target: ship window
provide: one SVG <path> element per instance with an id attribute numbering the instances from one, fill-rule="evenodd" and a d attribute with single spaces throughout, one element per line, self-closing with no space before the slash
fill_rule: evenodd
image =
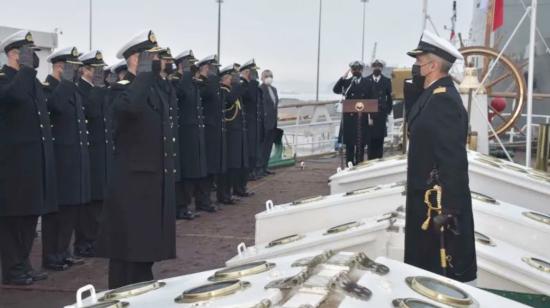
<path id="1" fill-rule="evenodd" d="M 166 285 L 166 282 L 152 281 L 148 281 L 146 282 L 142 282 L 121 287 L 108 292 L 99 300 L 109 300 L 127 298 L 143 294 L 160 288 Z"/>
<path id="2" fill-rule="evenodd" d="M 467 306 L 472 304 L 473 300 L 470 295 L 461 289 L 449 283 L 441 281 L 437 279 L 423 276 L 418 276 L 414 277 L 407 277 L 406 282 L 411 289 L 420 294 L 432 300 L 451 306 Z"/>

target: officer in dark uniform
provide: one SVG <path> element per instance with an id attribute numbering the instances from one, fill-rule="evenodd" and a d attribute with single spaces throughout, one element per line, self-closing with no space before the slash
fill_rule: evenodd
<path id="1" fill-rule="evenodd" d="M 264 129 L 264 146 L 262 156 L 262 172 L 267 175 L 270 174 L 274 174 L 274 172 L 269 170 L 268 166 L 273 144 L 275 140 L 277 127 L 279 99 L 277 89 L 272 85 L 273 79 L 273 74 L 271 70 L 264 70 L 262 73 L 262 82 L 261 86 L 263 98 L 264 110 L 263 131 Z"/>
<path id="2" fill-rule="evenodd" d="M 459 51 L 447 41 L 425 30 L 417 48 L 407 54 L 417 59 L 412 70 L 414 84 L 425 89 L 411 109 L 408 118 L 409 138 L 410 142 L 408 156 L 405 247 L 405 262 L 432 272 L 463 282 L 475 281 L 477 269 L 471 197 L 469 187 L 466 141 L 468 129 L 468 117 L 460 96 L 451 78 L 448 73 L 456 59 L 464 59 Z M 441 210 L 428 215 L 427 206 L 424 202 L 425 191 L 441 186 Z M 436 200 L 432 200 L 432 205 L 437 206 Z"/>
<path id="3" fill-rule="evenodd" d="M 341 134 L 340 138 L 346 146 L 346 162 L 351 162 L 355 165 L 364 160 L 364 147 L 368 142 L 370 135 L 369 122 L 370 116 L 361 116 L 361 123 L 357 123 L 357 113 L 343 113 L 343 118 L 341 128 Z M 346 72 L 336 83 L 333 89 L 333 93 L 343 95 L 347 99 L 368 99 L 373 98 L 373 87 L 369 79 L 362 76 L 364 67 L 364 63 L 360 61 L 355 61 L 349 64 L 350 68 Z M 361 125 L 360 136 L 358 134 L 358 125 Z M 359 139 L 361 139 L 361 144 L 357 144 Z M 352 76 L 348 78 L 350 71 Z"/>
<path id="4" fill-rule="evenodd" d="M 218 202 L 228 205 L 235 205 L 237 200 L 232 197 L 233 178 L 235 178 L 234 169 L 239 170 L 242 166 L 242 162 L 237 163 L 233 160 L 237 160 L 241 157 L 234 157 L 230 151 L 242 151 L 242 148 L 238 149 L 232 149 L 230 142 L 237 141 L 234 146 L 242 146 L 242 141 L 229 139 L 235 137 L 229 130 L 230 128 L 234 130 L 232 123 L 240 112 L 240 103 L 238 100 L 237 93 L 232 90 L 233 74 L 237 72 L 233 64 L 222 69 L 221 69 L 219 74 L 220 78 L 220 99 L 222 103 L 223 113 L 223 122 L 224 130 L 228 131 L 223 137 L 227 138 L 225 143 L 226 147 L 225 151 L 227 154 L 227 171 L 219 175 L 218 174 L 217 189 L 217 196 Z M 239 167 L 234 168 L 235 164 Z"/>
<path id="5" fill-rule="evenodd" d="M 78 213 L 75 236 L 74 249 L 75 255 L 83 257 L 93 257 L 95 253 L 94 245 L 96 241 L 102 207 L 112 153 L 111 128 L 107 119 L 110 115 L 106 89 L 104 82 L 103 67 L 106 66 L 101 51 L 93 50 L 78 58 L 82 63 L 80 70 L 80 77 L 77 83 L 78 90 L 85 108 L 85 114 L 87 122 L 89 145 L 91 177 L 91 203 L 87 206 L 80 209 Z"/>
<path id="6" fill-rule="evenodd" d="M 230 95 L 226 96 L 225 111 L 225 117 L 227 133 L 228 156 L 227 161 L 229 181 L 231 181 L 232 195 L 242 197 L 252 196 L 255 192 L 249 192 L 247 189 L 249 162 L 248 137 L 245 107 L 242 103 L 242 95 L 248 83 L 244 80 L 240 79 L 239 71 L 241 66 L 236 63 L 233 65 L 234 69 L 232 73 L 232 86 Z M 231 102 L 228 102 L 228 99 L 232 97 L 235 99 Z"/>
<path id="7" fill-rule="evenodd" d="M 382 70 L 385 64 L 380 60 L 376 60 L 371 64 L 372 70 L 372 74 L 366 77 L 371 83 L 373 90 L 373 98 L 378 99 L 378 112 L 370 114 L 372 120 L 372 124 L 369 128 L 370 132 L 370 137 L 367 146 L 367 158 L 370 159 L 383 158 L 383 151 L 384 139 L 387 135 L 387 119 L 393 108 L 392 89 L 392 85 L 391 80 L 382 74 Z"/>
<path id="8" fill-rule="evenodd" d="M 127 60 L 122 60 L 112 66 L 110 70 L 111 70 L 111 74 L 115 76 L 114 80 L 117 81 L 124 80 L 128 71 L 128 67 L 126 61 Z"/>
<path id="9" fill-rule="evenodd" d="M 260 165 L 262 150 L 261 146 L 262 142 L 262 120 L 263 116 L 262 112 L 263 108 L 263 103 L 261 100 L 259 84 L 257 80 L 257 67 L 254 59 L 253 59 L 243 64 L 240 68 L 241 80 L 240 88 L 243 106 L 246 111 L 247 134 L 249 165 L 249 180 L 255 180 L 258 178 L 257 169 Z"/>
<path id="10" fill-rule="evenodd" d="M 170 125 L 170 105 L 164 84 L 167 76 L 165 68 L 168 61 L 160 59 L 158 54 L 161 50 L 152 31 L 147 31 L 135 37 L 120 50 L 116 57 L 127 59 L 129 74 L 135 76 L 113 102 L 113 114 L 116 124 L 114 135 L 115 148 L 113 169 L 107 189 L 97 245 L 97 256 L 109 258 L 109 288 L 115 288 L 129 284 L 153 279 L 152 266 L 154 262 L 175 258 L 175 174 L 174 155 L 177 142 L 172 134 L 173 129 Z"/>
<path id="11" fill-rule="evenodd" d="M 78 61 L 79 54 L 76 47 L 67 47 L 51 54 L 48 58 L 48 62 L 52 63 L 53 69 L 52 75 L 48 76 L 46 90 L 50 93 L 47 103 L 52 125 L 56 166 L 59 212 L 45 215 L 42 220 L 43 266 L 50 269 L 59 270 L 71 265 L 82 264 L 83 260 L 73 256 L 69 249 L 73 232 L 75 228 L 79 211 L 86 207 L 91 200 L 90 171 L 88 132 L 86 126 L 85 110 L 82 99 L 74 82 L 78 66 L 82 62 Z"/>
<path id="12" fill-rule="evenodd" d="M 203 107 L 200 95 L 200 86 L 203 82 L 199 77 L 198 68 L 193 64 L 197 61 L 191 50 L 186 50 L 175 57 L 176 71 L 170 78 L 176 91 L 178 102 L 178 119 L 180 156 L 179 154 L 181 181 L 176 186 L 177 218 L 191 220 L 199 216 L 195 207 L 200 203 L 201 197 L 209 194 L 207 165 L 206 156 Z"/>
<path id="13" fill-rule="evenodd" d="M 34 240 L 38 216 L 57 211 L 55 166 L 50 122 L 44 96 L 40 82 L 36 78 L 38 63 L 33 61 L 33 52 L 31 48 L 34 42 L 31 33 L 24 29 L 5 38 L 0 44 L 0 50 L 6 53 L 7 63 L 0 70 L 0 257 L 2 268 L 2 284 L 27 285 L 39 280 L 46 279 L 48 275 L 33 270 L 29 261 L 29 257 Z"/>
<path id="14" fill-rule="evenodd" d="M 218 73 L 217 55 L 213 55 L 200 60 L 197 64 L 202 82 L 200 91 L 202 103 L 204 109 L 205 125 L 206 154 L 209 183 L 208 187 L 211 188 L 217 176 L 224 173 L 226 169 L 225 136 L 225 132 L 222 103 L 219 96 L 220 89 Z M 202 198 L 201 204 L 196 205 L 198 209 L 209 212 L 213 212 L 217 211 L 217 206 L 213 205 L 210 196 L 210 192 Z"/>

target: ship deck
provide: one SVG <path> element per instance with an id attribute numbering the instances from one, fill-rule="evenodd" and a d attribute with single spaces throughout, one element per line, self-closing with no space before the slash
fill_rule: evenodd
<path id="1" fill-rule="evenodd" d="M 254 196 L 241 199 L 238 205 L 226 206 L 218 213 L 202 213 L 201 217 L 193 221 L 177 221 L 176 237 L 177 245 L 177 259 L 156 263 L 153 269 L 155 278 L 160 279 L 222 267 L 227 260 L 235 255 L 237 245 L 242 242 L 253 246 L 254 238 L 255 214 L 265 210 L 265 201 L 272 199 L 275 204 L 288 202 L 304 197 L 330 193 L 327 181 L 329 176 L 333 174 L 341 160 L 332 154 L 320 157 L 305 159 L 303 170 L 300 166 L 300 161 L 294 166 L 276 169 L 277 174 L 249 183 L 249 190 L 255 192 Z M 78 288 L 87 284 L 92 284 L 99 290 L 107 289 L 107 260 L 98 258 L 87 259 L 86 264 L 74 267 L 64 272 L 49 272 L 49 279 L 37 282 L 29 287 L 16 287 L 0 285 L 0 307 L 61 307 L 75 302 L 75 293 Z M 41 251 L 41 238 L 36 237 L 31 256 L 31 262 L 36 269 L 40 269 Z"/>

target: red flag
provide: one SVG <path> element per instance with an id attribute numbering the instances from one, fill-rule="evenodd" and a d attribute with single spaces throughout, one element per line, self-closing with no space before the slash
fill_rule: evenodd
<path id="1" fill-rule="evenodd" d="M 493 26 L 493 31 L 495 31 L 503 25 L 504 21 L 504 0 L 495 0 L 494 5 L 495 5 L 494 9 Z"/>

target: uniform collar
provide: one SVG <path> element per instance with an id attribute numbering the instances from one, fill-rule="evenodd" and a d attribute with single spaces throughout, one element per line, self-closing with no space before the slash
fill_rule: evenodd
<path id="1" fill-rule="evenodd" d="M 53 88 L 57 87 L 57 85 L 61 82 L 55 78 L 51 75 L 48 75 L 46 78 L 46 82 L 49 86 Z"/>

